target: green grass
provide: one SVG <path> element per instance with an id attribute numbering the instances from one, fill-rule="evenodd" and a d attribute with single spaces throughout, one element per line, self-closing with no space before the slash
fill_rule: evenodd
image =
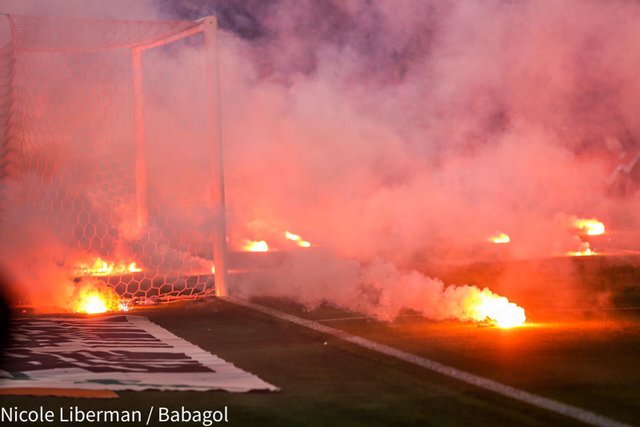
<path id="1" fill-rule="evenodd" d="M 635 424 L 640 424 L 640 414 L 637 409 L 640 402 L 640 368 L 637 363 L 640 352 L 640 323 L 628 317 L 552 323 L 533 323 L 526 327 L 506 330 L 453 323 L 436 323 L 417 318 L 408 317 L 389 324 L 363 320 L 330 321 L 326 323 L 336 328 L 483 376 L 538 394 Z"/>
<path id="2" fill-rule="evenodd" d="M 84 409 L 139 409 L 146 411 L 150 405 L 178 408 L 183 405 L 190 409 L 216 409 L 228 404 L 232 425 L 245 426 L 410 426 L 475 425 L 482 426 L 511 425 L 576 425 L 569 420 L 510 401 L 436 375 L 424 370 L 347 344 L 249 310 L 218 301 L 210 303 L 145 311 L 151 319 L 171 331 L 280 387 L 282 391 L 276 393 L 176 392 L 119 392 L 120 398 L 111 400 L 4 396 L 0 398 L 3 406 L 17 405 L 23 408 L 34 408 L 41 405 L 56 410 L 62 405 L 77 405 Z"/>

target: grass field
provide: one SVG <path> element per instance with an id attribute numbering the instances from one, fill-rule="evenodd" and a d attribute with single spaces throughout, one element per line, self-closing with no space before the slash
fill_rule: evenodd
<path id="1" fill-rule="evenodd" d="M 580 425 L 570 419 L 478 389 L 420 368 L 260 313 L 219 300 L 181 303 L 166 307 L 145 309 L 138 312 L 176 334 L 281 388 L 281 392 L 236 394 L 221 392 L 194 393 L 186 392 L 119 392 L 120 399 L 102 400 L 0 396 L 1 405 L 19 405 L 24 408 L 43 406 L 54 409 L 63 405 L 77 405 L 85 409 L 125 408 L 146 410 L 151 405 L 179 408 L 182 404 L 190 409 L 216 409 L 227 404 L 232 425 L 297 426 L 425 426 Z M 309 311 L 290 301 L 260 298 L 259 303 L 321 323 L 547 397 L 592 411 L 629 424 L 640 424 L 640 318 L 635 310 L 603 312 L 554 321 L 553 316 L 540 310 L 527 327 L 508 330 L 449 322 L 431 322 L 416 316 L 406 316 L 388 324 L 328 306 Z M 640 268 L 618 265 L 586 269 L 580 279 L 585 286 L 614 286 L 625 280 L 624 290 L 640 275 Z M 476 267 L 463 270 L 467 277 L 485 274 L 483 268 Z M 621 304 L 630 304 L 623 294 Z"/>

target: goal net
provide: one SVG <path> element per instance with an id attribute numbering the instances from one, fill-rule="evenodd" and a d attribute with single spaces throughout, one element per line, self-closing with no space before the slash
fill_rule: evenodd
<path id="1" fill-rule="evenodd" d="M 11 251 L 11 246 L 29 246 L 31 255 L 54 258 L 53 262 L 71 278 L 95 277 L 114 288 L 122 298 L 158 299 L 189 298 L 214 293 L 224 296 L 226 288 L 224 200 L 219 115 L 215 17 L 192 22 L 174 21 L 153 22 L 64 19 L 0 15 L 0 62 L 1 216 L 3 224 L 17 234 L 3 237 L 4 254 Z"/>

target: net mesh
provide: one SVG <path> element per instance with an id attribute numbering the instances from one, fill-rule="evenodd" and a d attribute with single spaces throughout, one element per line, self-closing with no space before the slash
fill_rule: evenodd
<path id="1" fill-rule="evenodd" d="M 62 245 L 67 249 L 57 262 L 72 277 L 94 276 L 107 283 L 125 298 L 187 298 L 213 292 L 211 236 L 214 232 L 210 195 L 210 151 L 206 145 L 206 121 L 204 39 L 200 32 L 140 51 L 139 98 L 135 96 L 136 73 L 132 55 L 137 46 L 166 38 L 194 27 L 194 22 L 120 22 L 93 20 L 68 20 L 0 15 L 0 137 L 2 141 L 2 216 L 43 237 L 41 241 L 28 242 L 45 253 L 49 244 Z M 143 163 L 136 161 L 137 138 L 142 128 L 144 135 Z M 139 219 L 141 189 L 139 179 L 141 172 L 147 180 L 142 197 L 145 203 L 143 223 Z M 136 108 L 142 117 L 136 127 Z"/>

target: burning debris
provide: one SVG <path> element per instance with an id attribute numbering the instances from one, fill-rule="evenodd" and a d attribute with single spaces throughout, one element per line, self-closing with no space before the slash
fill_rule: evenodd
<path id="1" fill-rule="evenodd" d="M 144 271 L 136 262 L 119 261 L 111 262 L 99 257 L 92 262 L 85 262 L 77 263 L 72 272 L 75 277 L 75 289 L 72 298 L 70 310 L 75 313 L 96 314 L 111 312 L 129 311 L 129 304 L 114 289 L 99 281 L 88 278 L 131 274 Z"/>
<path id="2" fill-rule="evenodd" d="M 115 275 L 130 274 L 143 271 L 142 268 L 138 267 L 137 262 L 127 262 L 123 261 L 113 262 L 106 261 L 99 257 L 92 263 L 80 263 L 74 268 L 74 275 L 79 277 L 98 276 L 110 276 Z"/>
<path id="3" fill-rule="evenodd" d="M 590 247 L 590 243 L 588 242 L 582 242 L 580 246 L 580 249 L 576 251 L 571 251 L 567 252 L 568 257 L 569 256 L 591 256 L 598 255 L 596 251 L 591 249 Z"/>
<path id="4" fill-rule="evenodd" d="M 576 218 L 573 222 L 573 226 L 577 229 L 589 236 L 594 236 L 601 235 L 605 233 L 605 225 L 597 219 Z"/>
<path id="5" fill-rule="evenodd" d="M 80 283 L 74 293 L 71 305 L 71 311 L 76 313 L 97 314 L 109 312 L 128 311 L 128 304 L 111 288 L 100 282 L 95 282 L 86 284 Z"/>
<path id="6" fill-rule="evenodd" d="M 485 322 L 501 328 L 510 328 L 523 325 L 526 320 L 525 310 L 514 303 L 510 302 L 507 298 L 498 295 L 485 288 L 472 298 L 470 302 L 469 310 L 473 319 L 478 322 Z"/>
<path id="7" fill-rule="evenodd" d="M 269 246 L 267 242 L 263 240 L 257 241 L 247 240 L 242 248 L 244 250 L 242 251 L 257 252 L 267 252 L 270 250 Z"/>
<path id="8" fill-rule="evenodd" d="M 243 251 L 252 252 L 267 252 L 279 249 L 277 248 L 279 247 L 273 248 L 268 244 L 266 240 L 252 240 L 248 239 L 244 241 L 242 248 Z M 293 233 L 289 231 L 284 231 L 283 235 L 286 241 L 295 243 L 299 247 L 304 248 L 308 248 L 312 246 L 310 242 L 303 239 L 300 235 Z"/>
<path id="9" fill-rule="evenodd" d="M 511 241 L 510 236 L 502 232 L 498 232 L 489 238 L 488 241 L 489 241 L 495 244 L 506 244 L 510 242 Z"/>
<path id="10" fill-rule="evenodd" d="M 302 239 L 300 235 L 295 234 L 285 230 L 284 234 L 285 238 L 294 242 L 297 243 L 298 246 L 302 247 L 307 248 L 311 247 L 311 243 Z"/>
<path id="11" fill-rule="evenodd" d="M 575 239 L 578 243 L 578 249 L 574 251 L 570 251 L 566 252 L 566 255 L 571 256 L 594 256 L 598 254 L 595 250 L 591 248 L 591 243 L 585 240 L 585 237 L 599 236 L 604 234 L 606 229 L 604 223 L 594 218 L 581 218 L 573 216 L 571 219 L 571 227 L 575 230 L 579 231 L 582 234 L 575 236 Z"/>

